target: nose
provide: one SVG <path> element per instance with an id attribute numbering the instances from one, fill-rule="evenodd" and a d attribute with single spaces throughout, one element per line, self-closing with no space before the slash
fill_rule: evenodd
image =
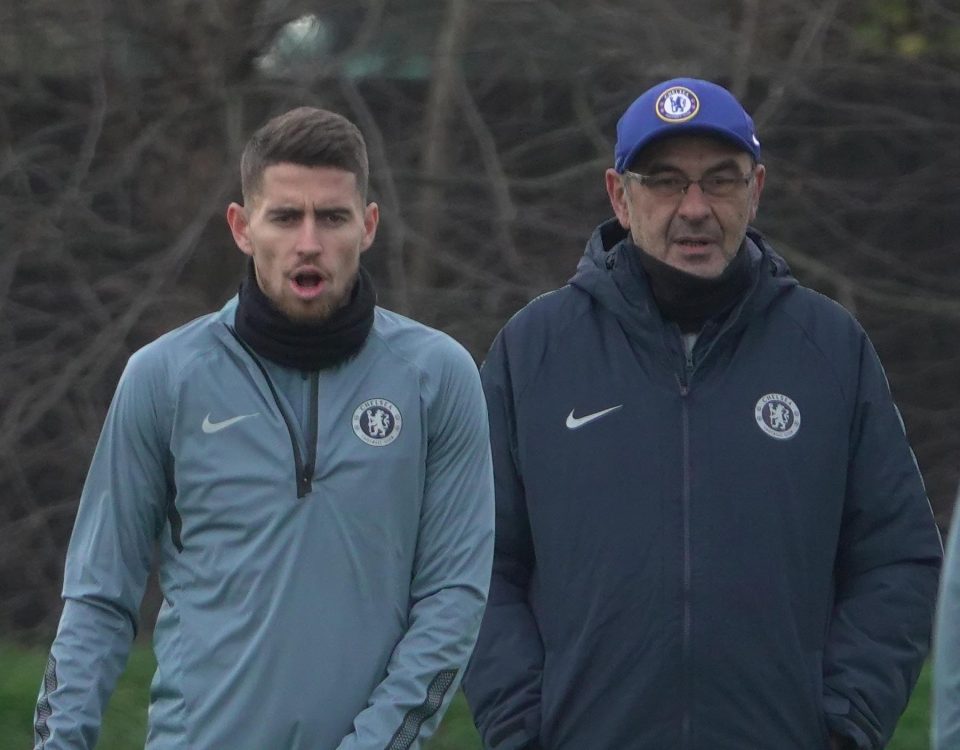
<path id="1" fill-rule="evenodd" d="M 315 217 L 307 215 L 300 225 L 297 237 L 297 251 L 303 254 L 311 254 L 319 252 L 322 248 L 322 244 L 320 228 L 319 224 Z"/>
<path id="2" fill-rule="evenodd" d="M 694 222 L 705 218 L 711 213 L 711 208 L 700 185 L 695 182 L 691 182 L 687 189 L 682 195 L 681 203 L 678 208 L 679 215 L 685 219 Z"/>

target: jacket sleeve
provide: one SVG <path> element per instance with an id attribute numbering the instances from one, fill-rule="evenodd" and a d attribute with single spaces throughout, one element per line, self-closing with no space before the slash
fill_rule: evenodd
<path id="1" fill-rule="evenodd" d="M 128 365 L 115 393 L 85 482 L 65 564 L 62 614 L 40 689 L 35 716 L 35 749 L 40 750 L 91 750 L 97 742 L 103 712 L 125 663 L 138 625 L 138 615 L 156 539 L 163 523 L 167 483 L 164 467 L 168 448 L 159 437 L 151 373 L 146 372 L 136 354 Z"/>
<path id="2" fill-rule="evenodd" d="M 933 703 L 932 750 L 945 750 L 960 747 L 960 490 L 955 504 L 947 543 L 948 547 L 941 582 L 935 634 L 933 681 Z"/>
<path id="3" fill-rule="evenodd" d="M 496 540 L 489 600 L 476 650 L 465 678 L 464 689 L 486 749 L 491 750 L 533 750 L 539 741 L 541 680 L 544 652 L 538 627 L 528 601 L 528 586 L 534 565 L 533 547 L 522 479 L 517 460 L 513 388 L 504 337 L 502 332 L 495 341 L 482 370 L 482 379 L 488 405 L 494 468 L 496 504 Z"/>
<path id="4" fill-rule="evenodd" d="M 861 750 L 880 748 L 890 739 L 917 679 L 928 649 L 942 553 L 940 540 L 919 471 L 877 355 L 862 331 L 859 372 L 850 437 L 851 444 L 845 503 L 835 566 L 835 602 L 824 653 L 824 709 L 830 730 L 853 740 Z"/>
<path id="5" fill-rule="evenodd" d="M 432 364 L 430 370 L 442 372 L 437 395 L 425 394 L 428 428 L 427 458 L 419 534 L 411 586 L 408 627 L 389 660 L 386 676 L 373 692 L 367 706 L 354 720 L 353 731 L 340 742 L 338 750 L 418 750 L 436 729 L 462 677 L 463 670 L 474 646 L 488 592 L 493 543 L 493 488 L 486 412 L 476 366 L 465 350 L 458 346 L 443 351 L 448 355 Z"/>

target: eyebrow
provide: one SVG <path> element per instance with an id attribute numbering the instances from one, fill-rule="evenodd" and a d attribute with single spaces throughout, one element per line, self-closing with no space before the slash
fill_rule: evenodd
<path id="1" fill-rule="evenodd" d="M 268 217 L 285 216 L 299 216 L 304 214 L 304 208 L 300 206 L 286 205 L 279 205 L 268 209 L 267 208 L 266 213 Z M 350 206 L 329 206 L 327 207 L 314 207 L 313 212 L 316 216 L 348 215 L 352 212 Z"/>
<path id="2" fill-rule="evenodd" d="M 651 175 L 666 172 L 670 172 L 685 173 L 681 168 L 671 163 L 664 161 L 654 160 L 645 170 L 645 174 Z M 729 170 L 733 170 L 740 171 L 741 166 L 735 158 L 731 157 L 718 162 L 704 170 L 703 174 L 709 174 Z"/>

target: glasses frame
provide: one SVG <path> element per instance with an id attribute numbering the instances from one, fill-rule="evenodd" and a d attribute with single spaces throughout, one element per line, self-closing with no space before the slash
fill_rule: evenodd
<path id="1" fill-rule="evenodd" d="M 659 197 L 668 198 L 673 198 L 686 194 L 692 184 L 697 184 L 701 192 L 705 197 L 718 198 L 728 198 L 736 195 L 741 181 L 744 187 L 748 186 L 755 177 L 756 173 L 755 169 L 748 174 L 739 174 L 739 180 L 735 180 L 730 193 L 715 194 L 704 188 L 704 180 L 708 180 L 713 175 L 707 175 L 695 180 L 689 178 L 684 175 L 682 179 L 687 183 L 681 187 L 678 192 L 659 193 L 648 184 L 653 180 L 664 175 L 646 175 L 629 170 L 624 170 L 622 175 L 635 181 Z"/>

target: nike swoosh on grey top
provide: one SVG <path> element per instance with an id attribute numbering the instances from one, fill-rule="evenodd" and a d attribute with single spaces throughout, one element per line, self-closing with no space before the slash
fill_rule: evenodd
<path id="1" fill-rule="evenodd" d="M 229 427 L 245 419 L 259 415 L 259 413 L 255 413 L 238 416 L 217 422 L 211 422 L 209 412 L 203 420 L 202 427 L 203 432 L 207 434 L 212 434 Z"/>
<path id="2" fill-rule="evenodd" d="M 571 430 L 577 429 L 607 414 L 622 408 L 621 404 L 578 418 L 574 416 L 574 410 L 572 410 L 566 419 L 566 427 Z"/>

